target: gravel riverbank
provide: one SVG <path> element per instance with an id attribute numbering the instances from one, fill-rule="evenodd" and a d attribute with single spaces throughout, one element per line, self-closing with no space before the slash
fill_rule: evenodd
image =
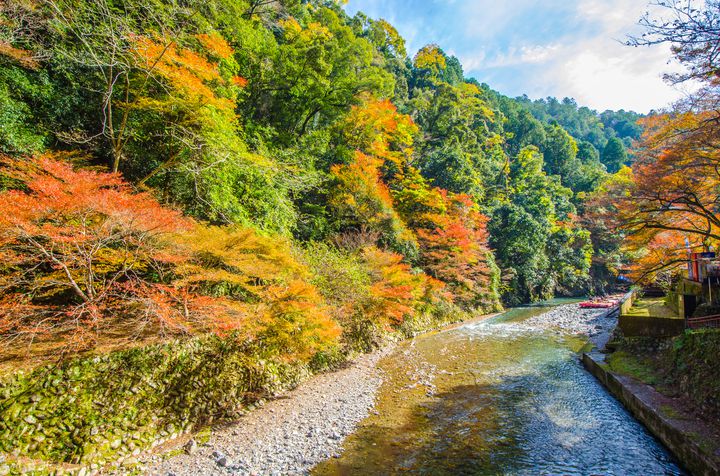
<path id="1" fill-rule="evenodd" d="M 163 460 L 158 456 L 144 458 L 148 474 L 164 476 L 250 474 L 275 475 L 290 475 L 305 474 L 317 463 L 338 454 L 343 439 L 354 431 L 356 425 L 372 411 L 376 392 L 383 380 L 375 364 L 390 352 L 391 347 L 381 351 L 361 356 L 348 367 L 334 372 L 318 375 L 288 394 L 253 411 L 231 425 L 215 429 L 208 442 L 197 446 L 188 452 Z M 194 446 L 190 442 L 185 448 Z"/>
<path id="2" fill-rule="evenodd" d="M 357 424 L 372 412 L 376 393 L 382 382 L 382 376 L 375 364 L 392 350 L 387 348 L 382 351 L 362 356 L 345 369 L 317 376 L 282 398 L 272 401 L 250 413 L 231 425 L 214 429 L 209 441 L 201 445 L 186 444 L 190 451 L 165 459 L 159 456 L 149 456 L 143 459 L 149 474 L 166 476 L 205 475 L 293 475 L 306 474 L 315 464 L 339 454 L 344 438 L 353 432 Z M 578 304 L 560 306 L 550 311 L 526 320 L 520 325 L 589 336 L 598 347 L 604 347 L 617 320 L 608 309 L 581 309 Z"/>
<path id="3" fill-rule="evenodd" d="M 605 347 L 617 323 L 617 308 L 607 309 L 586 309 L 580 308 L 579 304 L 570 304 L 556 307 L 552 310 L 524 321 L 524 325 L 536 328 L 553 329 L 568 333 L 586 335 L 600 349 Z"/>

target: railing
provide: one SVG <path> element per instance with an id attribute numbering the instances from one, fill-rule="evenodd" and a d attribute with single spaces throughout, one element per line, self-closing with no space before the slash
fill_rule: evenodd
<path id="1" fill-rule="evenodd" d="M 708 328 L 720 328 L 720 315 L 713 315 L 711 316 L 706 316 L 694 318 L 687 318 L 686 323 L 687 328 L 691 329 Z"/>
<path id="2" fill-rule="evenodd" d="M 634 302 L 636 295 L 635 289 L 625 295 L 621 300 L 619 308 L 620 308 L 620 314 L 627 314 L 632 306 Z"/>

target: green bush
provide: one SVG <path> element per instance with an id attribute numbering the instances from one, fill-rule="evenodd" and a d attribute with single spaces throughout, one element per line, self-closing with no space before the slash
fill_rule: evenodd
<path id="1" fill-rule="evenodd" d="M 720 367 L 717 362 L 720 355 L 720 329 L 702 329 L 704 330 L 689 331 L 673 340 L 673 346 L 666 356 L 666 367 L 673 382 L 682 393 L 690 397 L 702 410 L 710 412 L 715 415 L 720 416 Z"/>

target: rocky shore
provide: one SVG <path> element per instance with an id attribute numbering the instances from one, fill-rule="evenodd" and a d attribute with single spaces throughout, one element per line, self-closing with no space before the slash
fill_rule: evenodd
<path id="1" fill-rule="evenodd" d="M 356 425 L 372 411 L 376 392 L 383 380 L 375 364 L 391 351 L 390 347 L 381 351 L 361 356 L 348 367 L 335 372 L 319 375 L 283 397 L 268 403 L 243 417 L 232 425 L 215 429 L 208 442 L 199 444 L 192 440 L 177 444 L 181 454 L 165 459 L 161 456 L 147 456 L 143 462 L 148 474 L 165 476 L 206 475 L 291 475 L 306 474 L 314 465 L 339 453 L 343 439 L 354 431 Z"/>
<path id="2" fill-rule="evenodd" d="M 605 309 L 586 309 L 580 308 L 579 304 L 570 304 L 557 307 L 546 313 L 528 319 L 523 324 L 534 328 L 553 329 L 566 333 L 588 336 L 599 350 L 605 347 L 617 323 L 617 308 Z"/>

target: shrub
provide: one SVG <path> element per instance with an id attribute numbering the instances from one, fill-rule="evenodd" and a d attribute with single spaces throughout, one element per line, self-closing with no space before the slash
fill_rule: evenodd
<path id="1" fill-rule="evenodd" d="M 341 331 L 322 296 L 311 282 L 309 270 L 294 258 L 289 241 L 275 236 L 263 236 L 250 229 L 237 227 L 217 227 L 197 225 L 192 232 L 177 237 L 178 242 L 188 251 L 190 259 L 176 268 L 176 286 L 188 288 L 194 292 L 214 295 L 216 299 L 215 324 L 221 323 L 223 332 L 241 332 L 246 338 L 259 339 L 267 355 L 278 355 L 287 360 L 305 359 L 317 352 L 334 346 Z"/>

